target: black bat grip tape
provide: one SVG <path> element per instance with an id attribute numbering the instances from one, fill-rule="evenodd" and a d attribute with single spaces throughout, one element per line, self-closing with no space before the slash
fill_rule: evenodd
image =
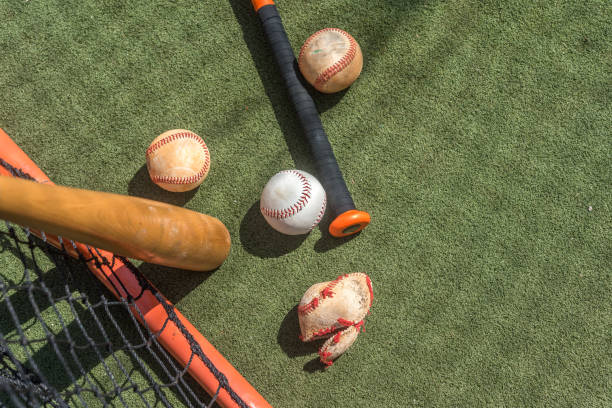
<path id="1" fill-rule="evenodd" d="M 304 131 L 312 152 L 320 181 L 326 192 L 329 206 L 336 216 L 350 210 L 354 210 L 355 206 L 344 180 L 319 116 L 316 106 L 312 98 L 300 80 L 297 68 L 297 62 L 280 17 L 275 5 L 267 5 L 260 8 L 258 12 L 266 36 L 275 58 Z"/>

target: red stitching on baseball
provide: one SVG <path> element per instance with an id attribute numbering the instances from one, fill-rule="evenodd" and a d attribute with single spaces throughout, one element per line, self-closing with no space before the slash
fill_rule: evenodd
<path id="1" fill-rule="evenodd" d="M 333 297 L 334 293 L 331 287 L 327 287 L 329 288 L 325 288 L 320 294 L 323 299 L 329 297 Z"/>
<path id="2" fill-rule="evenodd" d="M 338 318 L 337 322 L 341 325 L 347 328 L 351 326 L 355 325 L 359 322 L 354 322 L 346 319 L 340 318 Z"/>
<path id="3" fill-rule="evenodd" d="M 293 204 L 287 208 L 281 209 L 272 209 L 264 207 L 259 208 L 267 216 L 278 219 L 284 219 L 296 214 L 304 208 L 311 198 L 312 187 L 307 177 L 297 170 L 285 170 L 281 173 L 289 173 L 297 176 L 302 185 L 302 190 L 296 203 Z"/>
<path id="4" fill-rule="evenodd" d="M 318 353 L 320 357 L 320 361 L 326 365 L 326 366 L 330 366 L 334 363 L 330 360 L 326 360 L 333 354 L 331 352 L 325 351 L 321 348 Z"/>
<path id="5" fill-rule="evenodd" d="M 298 314 L 306 314 L 311 312 L 319 306 L 320 302 L 324 299 L 328 297 L 333 297 L 334 294 L 333 289 L 338 283 L 342 279 L 348 277 L 348 274 L 338 276 L 334 281 L 331 281 L 319 294 L 319 295 L 302 307 L 298 306 Z"/>
<path id="6" fill-rule="evenodd" d="M 336 28 L 326 28 L 318 31 L 306 40 L 300 51 L 298 62 L 303 61 L 302 57 L 308 47 L 312 41 L 318 34 L 329 31 L 334 31 L 339 33 L 346 37 L 349 41 L 349 49 L 343 57 L 333 65 L 329 67 L 318 76 L 315 82 L 318 86 L 322 86 L 327 82 L 335 75 L 347 67 L 354 59 L 357 51 L 357 44 L 353 37 L 343 30 Z"/>
<path id="7" fill-rule="evenodd" d="M 314 339 L 319 338 L 326 337 L 332 334 L 333 334 L 339 330 L 344 329 L 344 327 L 343 327 L 329 326 L 331 327 L 324 328 L 317 331 L 311 334 L 311 340 Z"/>
<path id="8" fill-rule="evenodd" d="M 370 277 L 367 274 L 366 276 L 366 281 L 370 294 L 370 304 L 369 306 L 371 307 L 373 302 L 373 298 L 374 298 L 372 285 Z M 369 309 L 368 312 L 369 314 Z"/>
<path id="9" fill-rule="evenodd" d="M 299 314 L 305 314 L 310 312 L 315 309 L 318 305 L 319 300 L 318 298 L 314 298 L 314 299 L 305 305 L 303 306 L 298 306 L 298 310 L 297 308 Z"/>
<path id="10" fill-rule="evenodd" d="M 354 325 L 356 327 L 357 331 L 360 331 L 360 328 L 362 332 L 365 332 L 365 320 L 362 319 L 362 320 Z"/>
<path id="11" fill-rule="evenodd" d="M 210 164 L 210 156 L 208 148 L 204 141 L 197 135 L 191 132 L 181 132 L 169 135 L 159 140 L 148 148 L 146 152 L 146 157 L 150 156 L 151 154 L 167 144 L 180 139 L 190 139 L 198 143 L 205 152 L 205 161 L 200 171 L 196 174 L 188 177 L 166 176 L 153 176 L 152 180 L 157 183 L 174 184 L 190 184 L 196 182 L 205 175 L 209 168 Z"/>
<path id="12" fill-rule="evenodd" d="M 333 364 L 333 360 L 329 359 L 332 357 L 332 352 L 328 351 L 331 345 L 331 344 L 326 345 L 328 346 L 323 345 L 318 351 L 320 357 L 320 361 L 327 366 L 331 366 Z M 335 345 L 339 343 L 343 335 L 345 335 L 348 328 L 346 328 L 339 331 L 333 336 L 332 341 Z M 365 333 L 364 324 L 364 320 L 362 320 L 354 325 L 358 333 L 362 329 Z"/>
<path id="13" fill-rule="evenodd" d="M 318 351 L 318 353 L 320 357 L 320 361 L 328 366 L 332 365 L 332 360 L 327 360 L 332 356 L 332 352 L 327 351 L 329 347 L 321 347 Z M 339 331 L 334 336 L 332 341 L 336 344 L 339 343 L 344 331 Z"/>
<path id="14" fill-rule="evenodd" d="M 363 324 L 363 320 L 356 322 L 341 318 L 337 318 L 337 323 L 339 326 L 335 325 L 335 324 L 326 328 L 321 329 L 311 334 L 311 340 L 319 338 L 326 337 L 337 332 L 344 330 L 352 326 L 356 326 L 358 330 Z M 300 334 L 300 339 L 304 340 L 303 338 Z"/>
<path id="15" fill-rule="evenodd" d="M 326 195 L 324 192 L 323 202 L 320 210 L 316 218 L 313 223 L 310 227 L 309 229 L 310 231 L 314 229 L 316 225 L 318 225 L 321 220 L 323 217 L 326 207 Z"/>

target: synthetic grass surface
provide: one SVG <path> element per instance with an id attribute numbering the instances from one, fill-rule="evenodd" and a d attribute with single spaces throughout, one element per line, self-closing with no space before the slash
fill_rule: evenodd
<path id="1" fill-rule="evenodd" d="M 226 224 L 233 238 L 232 254 L 218 270 L 205 275 L 142 264 L 142 270 L 273 405 L 280 407 L 358 406 L 610 406 L 612 398 L 611 224 L 611 142 L 612 88 L 611 3 L 607 1 L 458 1 L 326 0 L 315 2 L 276 2 L 295 52 L 309 35 L 323 27 L 339 27 L 354 35 L 364 52 L 364 69 L 358 81 L 344 94 L 326 96 L 313 92 L 335 153 L 358 208 L 372 213 L 372 224 L 353 239 L 334 240 L 326 232 L 328 219 L 307 237 L 284 237 L 269 228 L 259 213 L 258 198 L 265 183 L 277 171 L 294 167 L 314 172 L 308 150 L 257 19 L 248 1 L 8 1 L 0 3 L 0 124 L 57 184 L 158 199 L 216 216 Z M 365 332 L 331 368 L 323 370 L 316 360 L 316 346 L 299 342 L 295 307 L 309 285 L 361 270 L 372 277 L 375 299 Z M 166 193 L 149 182 L 143 152 L 154 137 L 171 128 L 187 128 L 201 135 L 211 149 L 212 165 L 207 179 L 197 191 L 183 194 Z M 11 274 L 11 252 L 0 254 L 5 273 Z"/>

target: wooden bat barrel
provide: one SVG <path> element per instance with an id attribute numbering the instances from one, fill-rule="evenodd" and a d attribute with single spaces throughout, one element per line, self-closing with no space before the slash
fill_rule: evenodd
<path id="1" fill-rule="evenodd" d="M 39 183 L 22 179 L 0 176 L 0 218 L 20 225 L 37 229 L 107 250 L 116 254 L 170 267 L 199 271 L 207 271 L 217 268 L 228 256 L 230 248 L 230 235 L 224 224 L 217 218 L 172 205 L 147 199 Z"/>

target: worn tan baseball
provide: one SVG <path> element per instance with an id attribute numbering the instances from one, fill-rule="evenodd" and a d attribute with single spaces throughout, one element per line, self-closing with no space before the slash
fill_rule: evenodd
<path id="1" fill-rule="evenodd" d="M 351 35 L 339 28 L 325 28 L 313 34 L 306 40 L 301 49 L 298 58 L 298 66 L 305 79 L 319 91 L 325 93 L 334 93 L 347 88 L 357 79 L 361 72 L 363 65 L 363 56 L 359 45 Z"/>
<path id="2" fill-rule="evenodd" d="M 149 174 L 152 181 L 165 190 L 175 192 L 185 192 L 196 188 L 203 182 L 209 172 L 210 164 L 210 154 L 207 146 L 202 138 L 193 132 L 182 129 L 175 129 L 164 132 L 154 139 L 146 151 L 146 161 Z"/>
<path id="3" fill-rule="evenodd" d="M 368 313 L 373 300 L 373 293 L 371 279 L 364 273 L 343 274 L 333 281 L 317 283 L 311 286 L 304 294 L 297 308 L 300 331 L 300 338 L 305 342 L 326 338 L 329 338 L 319 350 L 320 360 L 327 365 L 331 365 L 332 361 L 343 353 L 354 343 Z"/>

